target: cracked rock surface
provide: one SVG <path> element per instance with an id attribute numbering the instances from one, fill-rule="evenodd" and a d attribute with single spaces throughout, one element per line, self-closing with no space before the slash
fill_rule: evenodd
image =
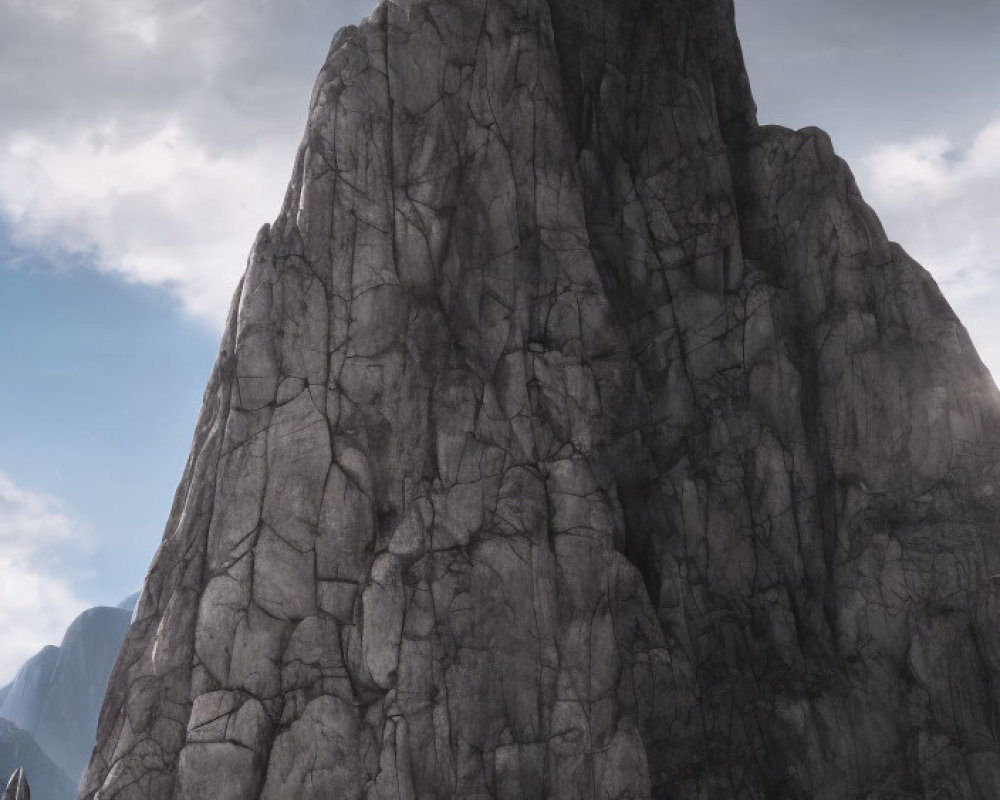
<path id="1" fill-rule="evenodd" d="M 686 800 L 993 798 L 1000 783 L 1000 537 L 1000 396 L 964 330 L 928 274 L 888 239 L 823 132 L 757 126 L 729 0 L 401 0 L 382 3 L 362 25 L 339 32 L 315 89 L 308 126 L 280 217 L 260 231 L 231 311 L 183 480 L 104 703 L 96 748 L 78 796 L 87 800 L 345 799 Z"/>

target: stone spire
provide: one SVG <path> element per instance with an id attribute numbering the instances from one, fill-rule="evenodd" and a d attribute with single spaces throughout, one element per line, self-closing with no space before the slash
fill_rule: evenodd
<path id="1" fill-rule="evenodd" d="M 381 4 L 364 24 L 340 32 L 316 84 L 305 138 L 280 217 L 260 231 L 232 308 L 184 476 L 105 701 L 96 749 L 80 789 L 83 800 L 465 797 L 546 800 L 991 796 L 998 781 L 1000 502 L 1000 398 L 967 335 L 928 274 L 887 238 L 824 133 L 757 126 L 729 0 L 416 0 Z"/>
<path id="2" fill-rule="evenodd" d="M 5 791 L 2 800 L 30 800 L 31 794 L 29 785 L 25 776 L 23 768 L 19 767 L 11 776 L 9 780 Z"/>

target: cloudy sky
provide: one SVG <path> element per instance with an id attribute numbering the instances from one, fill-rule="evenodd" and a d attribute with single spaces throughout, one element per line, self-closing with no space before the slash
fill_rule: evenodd
<path id="1" fill-rule="evenodd" d="M 255 232 L 278 208 L 303 126 L 313 79 L 336 28 L 365 16 L 374 0 L 0 0 L 0 418 L 6 421 L 0 434 L 0 684 L 42 644 L 55 643 L 74 614 L 90 605 L 117 602 L 137 588 L 158 542 L 214 354 L 222 318 Z M 1000 3 L 991 0 L 736 0 L 740 28 L 762 121 L 799 127 L 816 123 L 830 132 L 892 236 L 935 273 L 996 375 L 1000 373 L 1000 258 L 990 244 L 1000 223 L 1000 62 Z"/>

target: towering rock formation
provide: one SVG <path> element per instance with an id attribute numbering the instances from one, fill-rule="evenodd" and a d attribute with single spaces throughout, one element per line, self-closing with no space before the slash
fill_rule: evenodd
<path id="1" fill-rule="evenodd" d="M 307 131 L 280 217 L 260 232 L 234 303 L 173 511 L 108 690 L 95 751 L 79 797 L 98 800 L 297 798 L 709 799 L 994 797 L 1000 782 L 1000 551 L 1000 397 L 962 327 L 927 273 L 890 242 L 822 131 L 758 127 L 728 0 L 396 0 L 337 36 L 314 93 Z"/>

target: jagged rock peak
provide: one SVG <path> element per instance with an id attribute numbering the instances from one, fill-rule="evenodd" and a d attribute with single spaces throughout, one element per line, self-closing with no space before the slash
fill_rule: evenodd
<path id="1" fill-rule="evenodd" d="M 11 776 L 7 784 L 2 800 L 30 800 L 31 794 L 30 789 L 23 768 L 19 767 Z"/>
<path id="2" fill-rule="evenodd" d="M 109 688 L 81 798 L 87 800 L 461 797 L 546 800 L 992 797 L 1000 778 L 998 742 L 1000 398 L 961 325 L 926 272 L 889 241 L 823 132 L 757 126 L 729 2 L 722 0 L 471 0 L 382 3 L 365 23 L 339 32 L 316 86 L 304 139 L 281 214 L 258 237 L 232 307 L 184 476 Z"/>

